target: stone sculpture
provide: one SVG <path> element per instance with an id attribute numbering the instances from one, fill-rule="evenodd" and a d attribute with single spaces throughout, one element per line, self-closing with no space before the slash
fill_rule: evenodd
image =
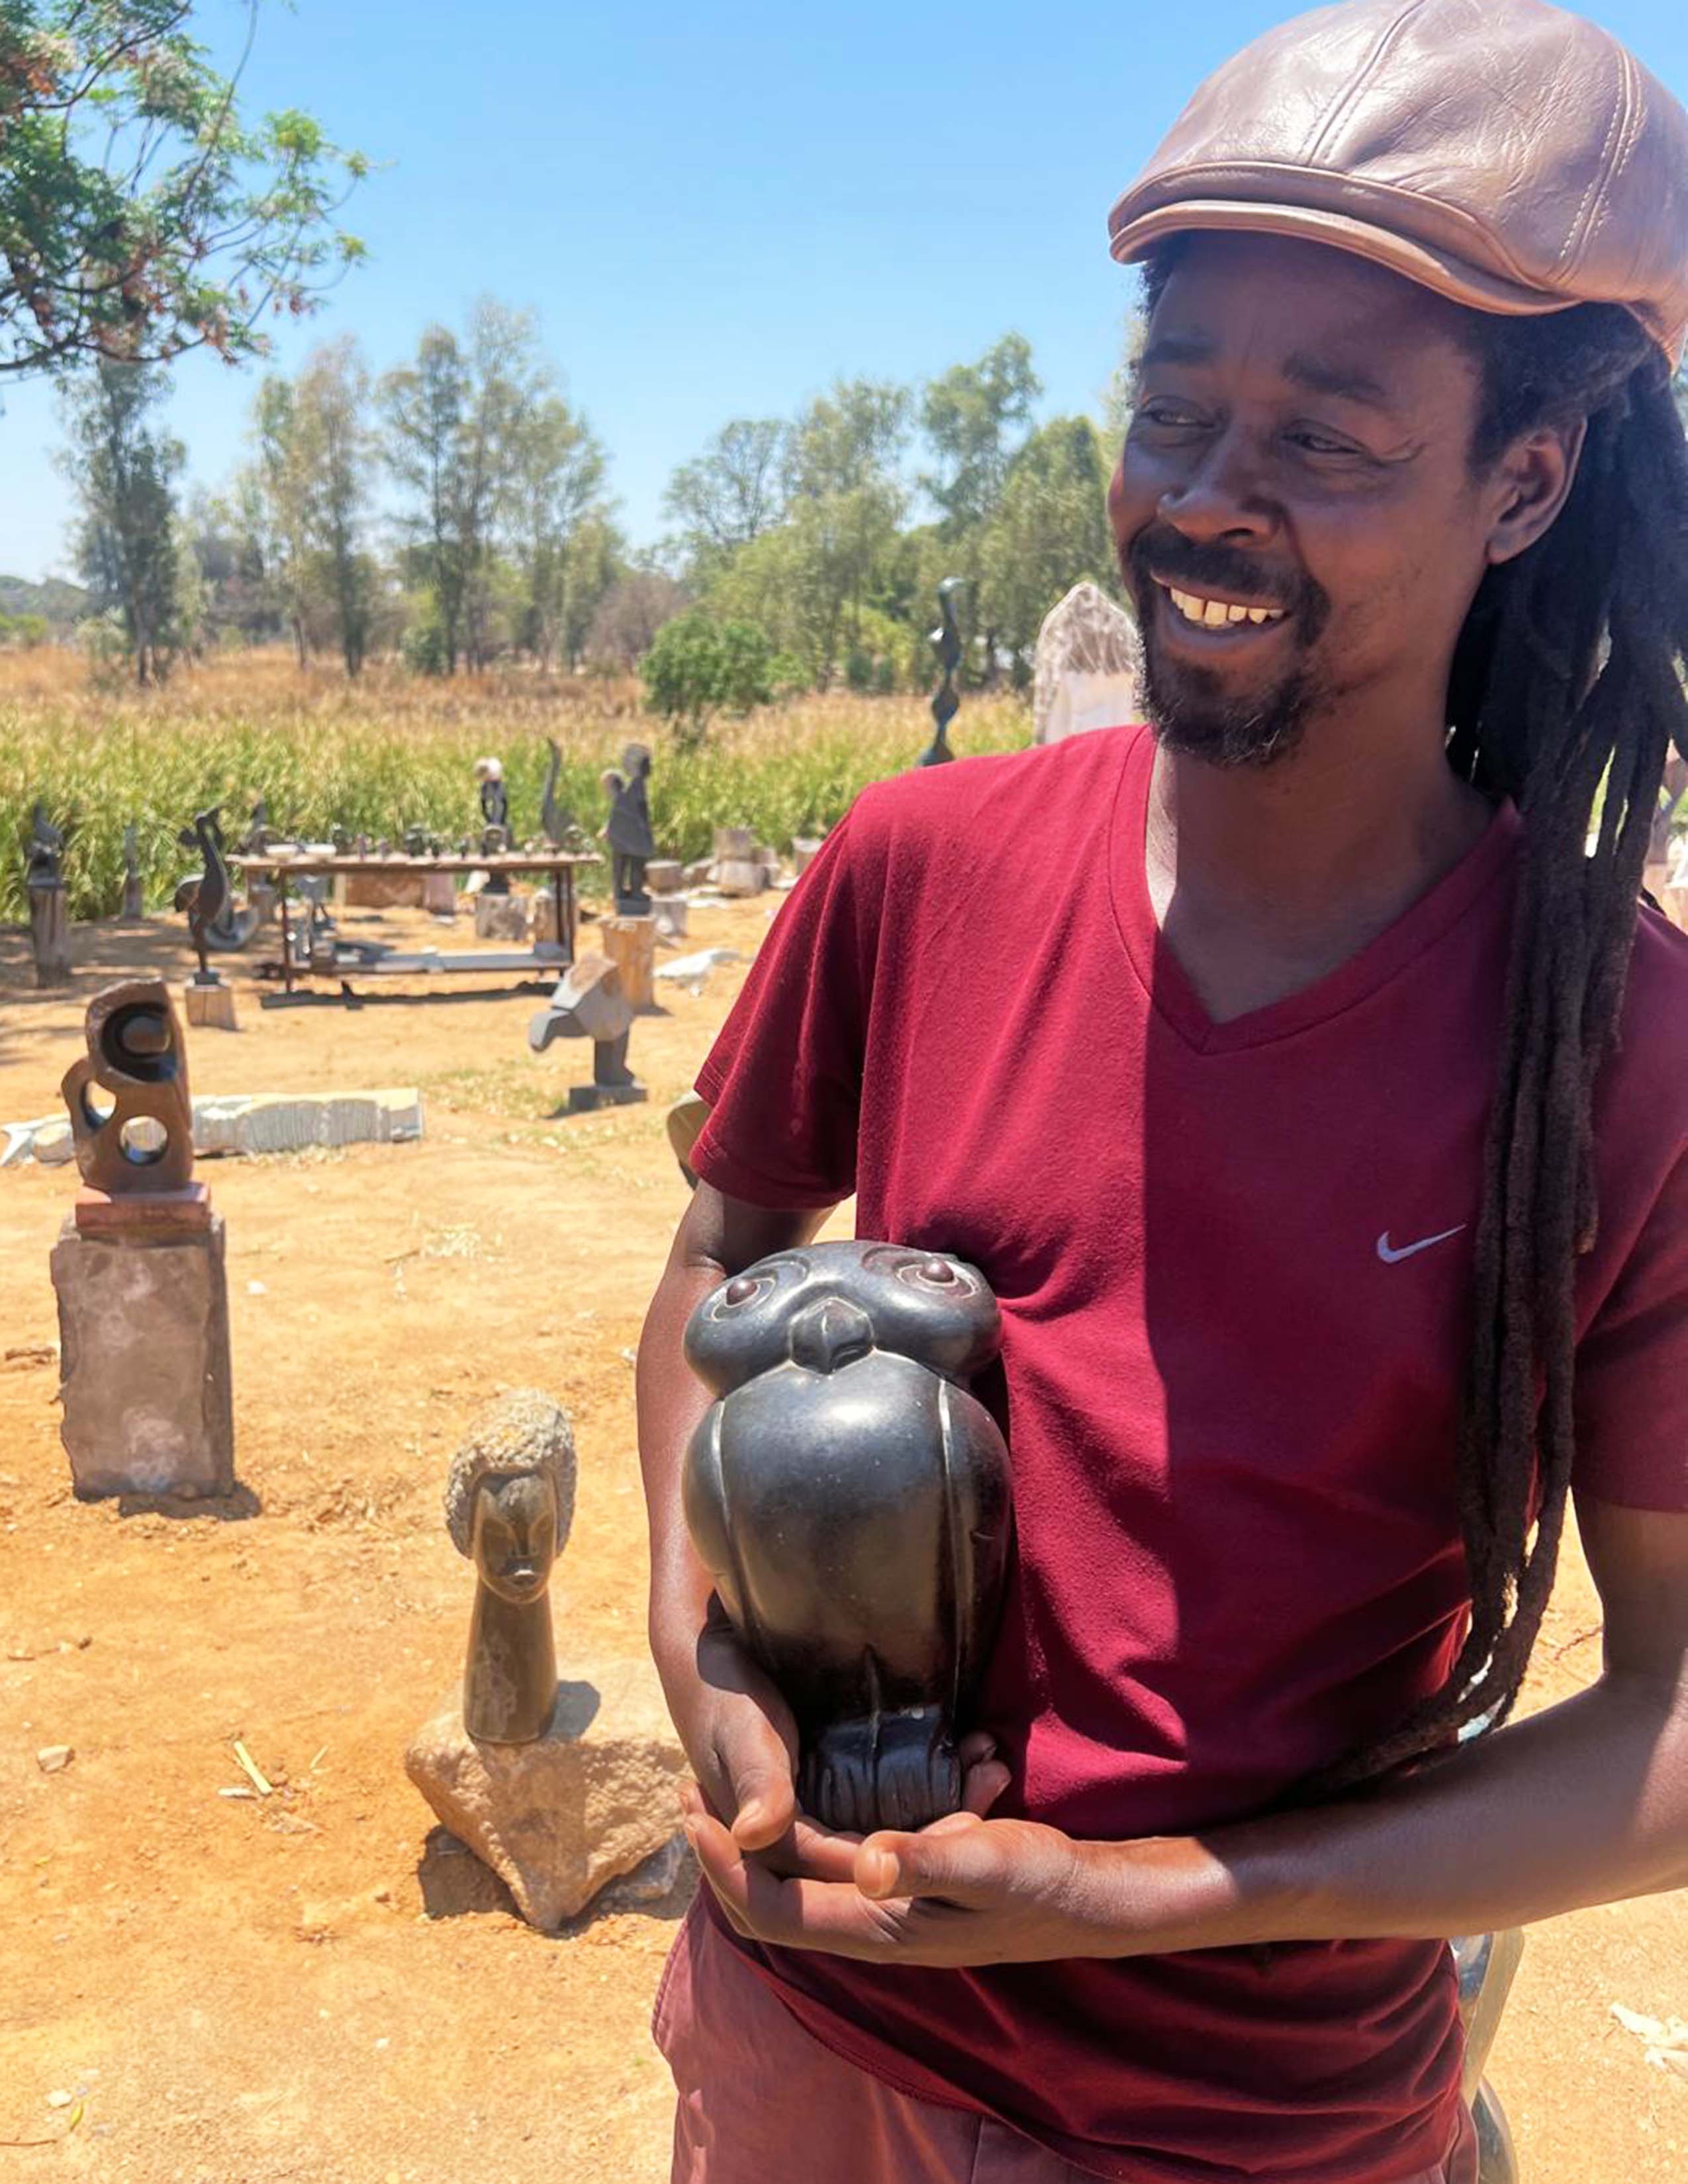
<path id="1" fill-rule="evenodd" d="M 61 1432 L 76 1494 L 221 1495 L 233 1487 L 233 1423 L 225 1229 L 204 1186 L 193 1180 L 193 1120 L 183 1035 L 164 983 L 148 979 L 110 986 L 94 997 L 86 1017 L 86 1054 L 68 1070 L 62 1085 L 83 1186 L 51 1256 L 60 1327 Z"/>
<path id="2" fill-rule="evenodd" d="M 63 840 L 61 831 L 48 820 L 43 803 L 37 801 L 33 808 L 30 835 L 25 845 L 25 883 L 30 914 L 31 944 L 37 988 L 49 988 L 69 983 L 72 975 L 68 898 L 60 864 Z"/>
<path id="3" fill-rule="evenodd" d="M 90 1003 L 84 1024 L 88 1053 L 73 1063 L 62 1081 L 79 1169 L 87 1186 L 114 1197 L 183 1192 L 192 1182 L 194 1155 L 193 1118 L 183 1036 L 167 987 L 161 980 L 138 980 L 106 987 Z M 90 1095 L 95 1086 L 109 1097 L 109 1107 L 102 1114 Z"/>
<path id="4" fill-rule="evenodd" d="M 793 1708 L 801 1739 L 799 1798 L 805 1809 L 833 1829 L 918 1828 L 958 1808 L 963 1786 L 957 1746 L 1000 1608 L 1011 1530 L 1008 1456 L 994 1420 L 963 1384 L 994 1358 L 1000 1340 L 997 1305 L 977 1269 L 950 1256 L 892 1244 L 823 1243 L 771 1255 L 714 1290 L 694 1311 L 685 1334 L 688 1359 L 716 1398 L 690 1441 L 683 1472 L 684 1507 L 692 1537 L 736 1630 Z"/>
<path id="5" fill-rule="evenodd" d="M 125 921 L 138 920 L 144 916 L 144 886 L 139 866 L 137 831 L 134 822 L 125 823 L 123 839 L 125 865 L 121 916 Z"/>
<path id="6" fill-rule="evenodd" d="M 588 954 L 577 959 L 562 975 L 546 1009 L 531 1019 L 528 1035 L 531 1050 L 543 1054 L 557 1038 L 590 1038 L 593 1043 L 593 1078 L 591 1084 L 569 1088 L 569 1112 L 588 1112 L 604 1106 L 643 1102 L 648 1095 L 627 1067 L 626 1056 L 634 1011 L 617 967 L 602 955 Z"/>
<path id="7" fill-rule="evenodd" d="M 199 877 L 183 880 L 175 891 L 174 907 L 187 915 L 191 935 L 198 959 L 198 969 L 193 983 L 203 987 L 221 984 L 220 975 L 208 964 L 212 931 L 228 907 L 231 893 L 226 865 L 224 861 L 217 811 L 213 807 L 196 815 L 191 828 L 183 830 L 178 838 L 182 847 L 198 847 L 203 866 Z"/>
<path id="8" fill-rule="evenodd" d="M 476 760 L 475 769 L 483 823 L 479 847 L 480 854 L 491 859 L 508 852 L 511 845 L 508 794 L 499 759 L 489 755 Z M 499 896 L 510 893 L 510 881 L 506 873 L 495 872 L 487 878 L 483 892 Z"/>
<path id="9" fill-rule="evenodd" d="M 577 1664 L 573 1680 L 558 1680 L 547 1580 L 571 1525 L 577 1463 L 569 1418 L 547 1396 L 531 1389 L 509 1392 L 481 1412 L 451 1466 L 444 1502 L 452 1540 L 476 1565 L 476 1587 L 462 1690 L 419 1730 L 406 1751 L 406 1771 L 439 1820 L 509 1885 L 521 1916 L 549 1930 L 576 1914 L 605 1885 L 639 1869 L 674 1878 L 675 1790 L 685 1768 L 650 1662 L 641 1653 Z"/>
<path id="10" fill-rule="evenodd" d="M 930 703 L 935 726 L 933 741 L 916 762 L 919 768 L 949 762 L 955 756 L 946 738 L 949 724 L 961 707 L 955 679 L 962 655 L 962 644 L 955 614 L 955 599 L 966 587 L 966 580 L 952 577 L 943 581 L 937 588 L 941 622 L 929 639 L 937 652 L 942 671 L 939 685 Z"/>
<path id="11" fill-rule="evenodd" d="M 543 838 L 553 850 L 578 852 L 584 847 L 583 833 L 571 811 L 559 802 L 557 794 L 562 767 L 562 753 L 555 738 L 548 738 L 549 758 L 546 777 L 542 793 L 541 822 Z"/>
<path id="12" fill-rule="evenodd" d="M 649 916 L 652 905 L 645 887 L 645 865 L 654 856 L 655 846 L 649 816 L 647 785 L 653 759 L 648 748 L 633 743 L 624 749 L 620 768 L 607 769 L 601 778 L 610 798 L 610 813 L 604 833 L 613 855 L 613 891 L 616 913 L 621 916 Z"/>
<path id="13" fill-rule="evenodd" d="M 1070 590 L 1043 621 L 1036 648 L 1033 687 L 1034 742 L 1042 743 L 1140 718 L 1139 646 L 1135 625 L 1125 609 L 1091 582 L 1083 581 Z"/>
<path id="14" fill-rule="evenodd" d="M 462 1715 L 470 1736 L 506 1744 L 533 1743 L 546 1733 L 556 1695 L 557 1674 L 549 1586 L 551 1570 L 571 1528 L 576 1484 L 576 1457 L 570 1421 L 554 1402 L 530 1389 L 485 1411 L 451 1464 L 445 1496 L 446 1524 L 454 1546 L 475 1564 L 477 1578 L 463 1684 Z"/>

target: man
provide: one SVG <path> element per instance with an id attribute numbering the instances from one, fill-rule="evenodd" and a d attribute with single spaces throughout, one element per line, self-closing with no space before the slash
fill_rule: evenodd
<path id="1" fill-rule="evenodd" d="M 674 2176 L 683 2184 L 1110 2178 L 1140 2184 L 1467 2184 L 1474 2170 L 1446 1938 L 1688 1880 L 1688 954 L 1637 895 L 1668 741 L 1688 741 L 1680 673 L 1688 633 L 1688 458 L 1668 386 L 1688 316 L 1688 115 L 1601 31 L 1531 0 L 1356 0 L 1271 33 L 1207 83 L 1112 218 L 1115 255 L 1145 264 L 1150 321 L 1110 513 L 1143 630 L 1150 732 L 1123 728 L 867 790 L 786 906 L 698 1084 L 713 1111 L 693 1156 L 702 1182 L 653 1304 L 640 1356 L 641 1438 L 652 1514 L 652 1644 L 699 1785 L 687 1822 L 708 1886 L 669 1963 L 656 2023 L 679 2088 Z M 968 1752 L 967 1812 L 919 1835 L 831 1838 L 794 1808 L 791 1719 L 724 1628 L 677 1509 L 680 1452 L 706 1401 L 680 1360 L 685 1317 L 721 1277 L 802 1237 L 854 1189 L 859 1234 L 954 1251 L 980 1267 L 1002 1302 L 1016 1571 Z M 1605 1673 L 1579 1698 L 1508 1728 L 1572 1492 L 1605 1615 Z"/>

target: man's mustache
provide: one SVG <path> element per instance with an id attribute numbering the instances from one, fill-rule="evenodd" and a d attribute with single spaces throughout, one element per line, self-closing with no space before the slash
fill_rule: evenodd
<path id="1" fill-rule="evenodd" d="M 1329 612 L 1329 596 L 1306 573 L 1275 571 L 1244 550 L 1217 542 L 1195 542 L 1167 524 L 1151 524 L 1134 537 L 1123 556 L 1126 575 L 1140 600 L 1146 597 L 1148 585 L 1156 581 L 1197 593 L 1232 594 L 1245 603 L 1284 609 L 1298 625 L 1305 643 L 1315 636 Z"/>

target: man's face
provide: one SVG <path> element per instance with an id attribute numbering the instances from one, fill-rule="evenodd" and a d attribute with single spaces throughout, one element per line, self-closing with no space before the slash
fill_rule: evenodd
<path id="1" fill-rule="evenodd" d="M 1479 393 L 1477 367 L 1458 338 L 1454 306 L 1347 253 L 1288 239 L 1201 234 L 1189 237 L 1148 326 L 1132 421 L 1108 500 L 1122 566 L 1139 610 L 1149 713 L 1166 746 L 1223 765 L 1262 765 L 1290 750 L 1323 717 L 1441 717 L 1454 645 L 1489 556 L 1496 501 L 1468 465 Z"/>

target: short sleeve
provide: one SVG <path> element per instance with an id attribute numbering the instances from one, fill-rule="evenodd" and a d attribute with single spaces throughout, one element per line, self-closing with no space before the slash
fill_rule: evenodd
<path id="1" fill-rule="evenodd" d="M 695 1081 L 712 1112 L 693 1150 L 692 1164 L 702 1178 L 725 1194 L 760 1206 L 805 1209 L 834 1206 L 854 1191 L 863 1061 L 872 988 L 883 874 L 877 876 L 860 801 L 828 838 L 777 914 L 733 1009 Z"/>
<path id="2" fill-rule="evenodd" d="M 1623 1267 L 1577 1350 L 1575 1373 L 1576 1452 L 1574 1479 L 1578 1491 L 1619 1506 L 1666 1512 L 1688 1512 L 1688 1156 L 1668 1176 Z"/>

